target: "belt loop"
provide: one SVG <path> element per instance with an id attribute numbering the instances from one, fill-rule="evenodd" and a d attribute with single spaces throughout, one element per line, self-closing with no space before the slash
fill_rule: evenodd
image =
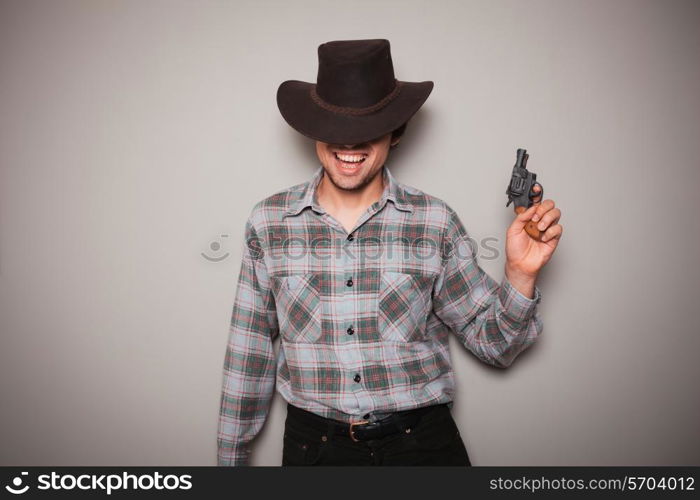
<path id="1" fill-rule="evenodd" d="M 333 439 L 335 423 L 333 419 L 328 419 L 327 427 L 327 431 L 326 435 L 328 444 Z"/>

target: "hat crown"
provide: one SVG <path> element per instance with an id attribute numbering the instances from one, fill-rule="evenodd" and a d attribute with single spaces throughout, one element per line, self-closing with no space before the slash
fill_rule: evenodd
<path id="1" fill-rule="evenodd" d="M 376 104 L 393 91 L 396 85 L 389 41 L 385 39 L 371 39 L 367 40 L 346 40 L 326 42 L 318 47 L 319 64 L 317 77 L 316 92 L 319 97 L 328 103 L 337 106 L 363 108 Z"/>

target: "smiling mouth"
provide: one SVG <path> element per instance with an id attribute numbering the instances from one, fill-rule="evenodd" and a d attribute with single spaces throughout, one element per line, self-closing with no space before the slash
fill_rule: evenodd
<path id="1" fill-rule="evenodd" d="M 340 162 L 342 167 L 351 169 L 356 168 L 365 161 L 368 155 L 363 153 L 359 154 L 355 153 L 351 154 L 340 153 L 334 152 L 334 157 Z"/>

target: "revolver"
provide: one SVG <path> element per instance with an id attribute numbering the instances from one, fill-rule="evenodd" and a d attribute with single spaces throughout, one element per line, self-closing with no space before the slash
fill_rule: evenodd
<path id="1" fill-rule="evenodd" d="M 515 213 L 519 214 L 525 211 L 534 204 L 533 198 L 539 198 L 538 202 L 543 200 L 544 189 L 541 184 L 536 181 L 536 174 L 527 170 L 526 166 L 529 156 L 525 149 L 517 149 L 517 155 L 516 162 L 513 168 L 510 182 L 506 191 L 508 198 L 507 207 L 512 201 L 514 204 Z M 542 233 L 537 227 L 537 223 L 531 220 L 526 223 L 525 228 L 526 232 L 533 238 L 537 240 L 541 240 Z M 534 192 L 533 189 L 536 185 L 540 187 L 540 192 Z"/>

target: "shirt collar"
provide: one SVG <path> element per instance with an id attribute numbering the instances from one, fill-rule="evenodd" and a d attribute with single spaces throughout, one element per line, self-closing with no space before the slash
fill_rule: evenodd
<path id="1" fill-rule="evenodd" d="M 408 199 L 405 191 L 401 185 L 396 180 L 385 163 L 383 167 L 382 172 L 384 183 L 384 189 L 381 198 L 374 206 L 378 212 L 385 205 L 388 200 L 391 200 L 396 208 L 403 211 L 413 212 L 413 206 Z M 324 174 L 324 169 L 321 165 L 315 172 L 311 179 L 305 183 L 301 198 L 291 204 L 289 208 L 284 215 L 296 215 L 302 211 L 305 207 L 310 207 L 316 212 L 321 214 L 326 212 L 318 203 L 316 193 L 316 189 Z"/>

